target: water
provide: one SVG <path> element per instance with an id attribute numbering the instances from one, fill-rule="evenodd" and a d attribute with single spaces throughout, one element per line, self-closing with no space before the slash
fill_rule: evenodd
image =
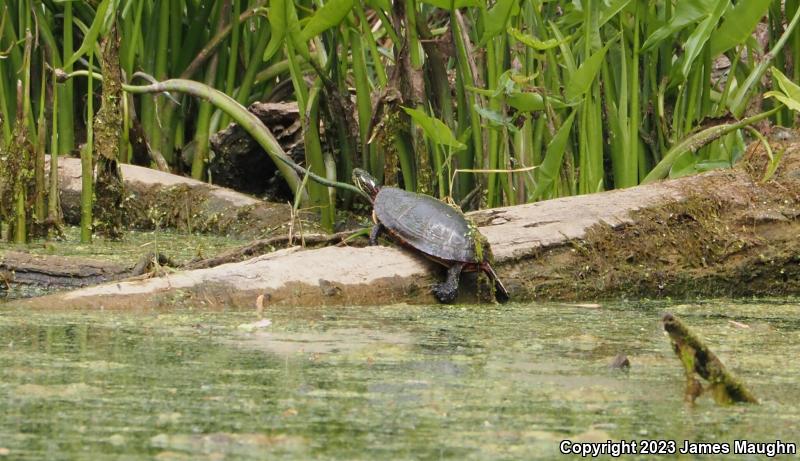
<path id="1" fill-rule="evenodd" d="M 730 442 L 735 439 L 800 442 L 800 386 L 797 359 L 800 354 L 800 302 L 762 302 L 754 303 L 712 302 L 678 305 L 635 303 L 621 305 L 389 306 L 366 308 L 267 308 L 263 315 L 272 322 L 265 328 L 254 312 L 207 313 L 187 311 L 144 314 L 69 312 L 31 312 L 0 306 L 0 459 L 227 459 L 549 459 L 556 455 L 562 439 L 603 442 L 609 439 L 663 439 Z M 705 395 L 694 408 L 683 403 L 683 374 L 657 319 L 666 308 L 684 319 L 761 400 L 761 405 L 717 406 Z M 633 365 L 627 374 L 607 367 L 619 352 L 628 355 Z"/>

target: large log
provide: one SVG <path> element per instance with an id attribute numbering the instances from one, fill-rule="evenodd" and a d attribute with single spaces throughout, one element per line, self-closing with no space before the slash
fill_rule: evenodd
<path id="1" fill-rule="evenodd" d="M 127 198 L 124 202 L 125 212 L 125 225 L 130 228 L 151 229 L 156 227 L 176 229 L 189 232 L 207 232 L 222 235 L 234 235 L 246 238 L 261 238 L 285 235 L 290 222 L 291 208 L 288 204 L 267 202 L 232 190 L 176 175 L 138 166 L 121 165 Z M 59 159 L 59 172 L 61 200 L 66 222 L 76 224 L 80 222 L 80 204 L 81 176 L 79 159 L 63 157 Z M 306 231 L 318 229 L 311 219 L 305 225 Z"/>
<path id="2" fill-rule="evenodd" d="M 498 273 L 509 289 L 513 300 L 554 299 L 572 300 L 598 298 L 780 295 L 800 292 L 800 152 L 795 145 L 786 152 L 775 175 L 767 183 L 762 181 L 769 162 L 759 148 L 752 149 L 742 166 L 635 188 L 483 211 L 472 214 L 493 247 Z M 443 276 L 433 263 L 394 245 L 364 248 L 334 247 L 303 251 L 295 247 L 241 262 L 211 268 L 174 273 L 160 278 L 102 285 L 27 301 L 30 306 L 129 308 L 171 307 L 180 304 L 211 308 L 252 305 L 261 294 L 266 303 L 298 305 L 435 302 L 429 287 Z M 461 301 L 475 301 L 474 281 L 462 279 Z"/>

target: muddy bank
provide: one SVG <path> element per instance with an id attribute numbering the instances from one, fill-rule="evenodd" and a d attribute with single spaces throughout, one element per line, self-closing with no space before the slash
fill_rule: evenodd
<path id="1" fill-rule="evenodd" d="M 147 168 L 127 164 L 121 165 L 126 195 L 123 203 L 126 227 L 138 229 L 171 228 L 188 232 L 204 232 L 248 238 L 262 238 L 287 234 L 290 224 L 291 208 L 288 204 L 267 202 L 234 191 L 195 180 Z M 80 160 L 72 158 L 59 158 L 60 191 L 65 221 L 76 225 L 80 220 Z M 304 218 L 303 225 L 306 230 L 316 230 L 313 220 Z"/>
<path id="2" fill-rule="evenodd" d="M 753 147 L 744 166 L 635 188 L 478 212 L 473 215 L 495 251 L 498 272 L 515 300 L 570 300 L 600 298 L 780 295 L 800 293 L 800 151 L 796 145 L 789 148 L 771 181 L 761 182 L 768 162 L 760 147 Z M 246 261 L 139 281 L 108 284 L 28 301 L 29 306 L 129 308 L 170 307 L 177 303 L 214 308 L 236 306 L 251 307 L 261 294 L 266 304 L 310 305 L 434 302 L 430 286 L 441 278 L 444 271 L 422 258 L 399 248 L 385 246 L 365 248 L 331 247 L 314 250 L 287 249 Z M 474 281 L 465 276 L 460 301 L 475 301 Z"/>

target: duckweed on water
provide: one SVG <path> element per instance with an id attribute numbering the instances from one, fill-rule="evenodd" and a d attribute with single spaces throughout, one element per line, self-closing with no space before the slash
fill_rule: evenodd
<path id="1" fill-rule="evenodd" d="M 449 306 L 392 306 L 368 308 L 269 308 L 265 314 L 273 323 L 262 328 L 237 328 L 258 320 L 254 313 L 230 312 L 208 314 L 189 311 L 150 314 L 29 312 L 5 308 L 0 314 L 0 449 L 14 459 L 82 459 L 155 457 L 162 459 L 547 459 L 557 454 L 561 439 L 604 442 L 608 439 L 663 439 L 730 442 L 735 439 L 796 442 L 800 427 L 800 385 L 796 360 L 800 350 L 800 302 L 604 305 L 598 308 L 559 305 Z M 693 409 L 683 404 L 683 374 L 658 323 L 662 310 L 675 312 L 691 325 L 758 396 L 762 404 L 720 407 L 703 397 Z M 607 367 L 618 353 L 628 354 L 632 365 L 628 374 Z"/>

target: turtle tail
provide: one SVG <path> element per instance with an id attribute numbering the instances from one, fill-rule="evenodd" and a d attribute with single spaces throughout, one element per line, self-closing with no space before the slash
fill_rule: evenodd
<path id="1" fill-rule="evenodd" d="M 485 263 L 482 265 L 483 270 L 490 278 L 493 281 L 495 290 L 495 296 L 498 302 L 504 303 L 510 300 L 510 296 L 507 290 L 499 278 L 491 265 Z"/>

